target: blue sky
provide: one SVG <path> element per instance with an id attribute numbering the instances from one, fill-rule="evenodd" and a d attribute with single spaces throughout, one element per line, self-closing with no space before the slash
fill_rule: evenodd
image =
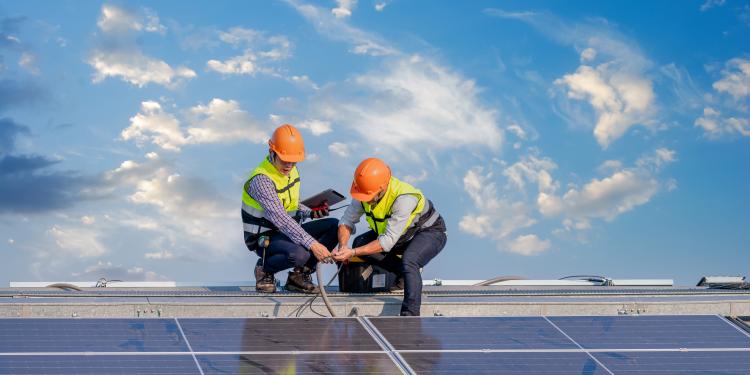
<path id="1" fill-rule="evenodd" d="M 222 281 L 251 279 L 256 258 L 243 247 L 239 209 L 242 182 L 267 151 L 266 140 L 275 127 L 287 121 L 303 129 L 309 158 L 300 165 L 303 197 L 328 187 L 347 193 L 353 171 L 360 159 L 376 155 L 392 165 L 395 174 L 421 188 L 445 217 L 449 228 L 448 246 L 424 271 L 425 278 L 478 279 L 506 275 L 551 279 L 573 274 L 599 274 L 620 278 L 673 278 L 680 284 L 692 284 L 705 274 L 748 275 L 750 233 L 750 2 L 729 0 L 635 3 L 628 1 L 589 2 L 491 1 L 451 2 L 401 1 L 327 1 L 311 3 L 293 0 L 273 2 L 38 2 L 0 2 L 0 278 L 0 286 L 8 281 L 125 279 L 130 280 Z"/>

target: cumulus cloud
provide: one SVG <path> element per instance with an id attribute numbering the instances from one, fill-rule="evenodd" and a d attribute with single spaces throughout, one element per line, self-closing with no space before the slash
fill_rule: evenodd
<path id="1" fill-rule="evenodd" d="M 496 111 L 483 105 L 479 97 L 480 90 L 474 82 L 451 70 L 418 56 L 414 56 L 389 63 L 386 70 L 366 73 L 351 80 L 352 85 L 333 88 L 336 92 L 329 96 L 323 96 L 318 100 L 316 109 L 321 117 L 337 122 L 360 134 L 362 138 L 377 148 L 387 148 L 392 152 L 409 156 L 416 160 L 423 152 L 458 148 L 469 145 L 482 146 L 492 150 L 499 150 L 504 135 L 499 126 Z M 377 131 L 378 137 L 372 137 L 373 131 Z"/>
<path id="2" fill-rule="evenodd" d="M 646 123 L 651 115 L 655 98 L 651 81 L 641 76 L 624 71 L 614 65 L 605 63 L 595 67 L 584 65 L 580 66 L 575 73 L 568 74 L 556 80 L 555 84 L 565 87 L 567 91 L 567 97 L 571 99 L 587 101 L 595 110 L 597 117 L 594 133 L 596 140 L 603 148 L 607 148 L 613 141 L 621 137 L 634 125 Z"/>
<path id="3" fill-rule="evenodd" d="M 159 103 L 154 101 L 148 101 L 142 102 L 140 112 L 130 118 L 130 125 L 121 132 L 122 140 L 134 140 L 141 145 L 149 141 L 165 150 L 174 151 L 180 151 L 183 146 L 190 144 L 232 143 L 245 141 L 255 143 L 261 143 L 268 139 L 267 132 L 265 126 L 251 117 L 249 113 L 241 109 L 239 103 L 233 100 L 214 98 L 207 105 L 199 104 L 188 109 L 182 121 L 175 115 L 165 111 Z"/>
<path id="4" fill-rule="evenodd" d="M 150 32 L 164 33 L 166 29 L 159 22 L 158 16 L 152 10 L 144 9 L 142 14 L 137 14 L 113 5 L 104 5 L 97 25 L 102 32 L 97 41 L 98 46 L 90 53 L 87 62 L 95 71 L 93 75 L 93 83 L 99 83 L 109 77 L 119 77 L 124 81 L 139 87 L 152 83 L 162 85 L 169 88 L 173 88 L 197 76 L 193 70 L 183 66 L 173 67 L 164 61 L 146 55 L 141 51 L 136 42 L 137 33 Z"/>
<path id="5" fill-rule="evenodd" d="M 337 18 L 346 18 L 350 17 L 352 13 L 352 9 L 356 6 L 357 0 L 335 0 L 338 6 L 330 11 Z"/>
<path id="6" fill-rule="evenodd" d="M 738 134 L 742 136 L 750 136 L 750 121 L 744 118 L 730 117 L 723 117 L 720 112 L 710 107 L 705 107 L 702 116 L 695 120 L 694 125 L 703 129 L 705 136 L 710 139 L 718 139 L 725 135 Z"/>
<path id="7" fill-rule="evenodd" d="M 524 191 L 527 183 L 536 183 L 540 192 L 554 192 L 560 184 L 551 177 L 551 172 L 558 167 L 550 158 L 539 158 L 533 155 L 526 155 L 519 161 L 504 170 L 503 175 L 507 177 L 510 182 L 520 191 Z"/>
<path id="8" fill-rule="evenodd" d="M 240 27 L 235 27 L 219 33 L 220 40 L 234 47 L 244 49 L 243 53 L 225 60 L 213 59 L 209 60 L 206 65 L 208 69 L 226 75 L 236 74 L 253 76 L 257 73 L 261 73 L 273 75 L 280 75 L 275 68 L 269 67 L 270 63 L 291 57 L 292 44 L 286 36 L 281 35 L 267 36 L 264 32 Z"/>
<path id="9" fill-rule="evenodd" d="M 658 123 L 655 118 L 656 108 L 656 98 L 649 73 L 653 65 L 640 49 L 635 42 L 613 30 L 610 24 L 593 22 L 581 24 L 568 24 L 553 16 L 528 12 L 516 13 L 495 9 L 487 9 L 484 13 L 496 17 L 516 19 L 528 23 L 547 36 L 563 44 L 571 46 L 579 50 L 581 64 L 576 70 L 555 80 L 555 85 L 564 92 L 565 96 L 560 107 L 561 112 L 575 119 L 570 122 L 578 122 L 580 110 L 579 102 L 587 103 L 593 110 L 595 119 L 594 134 L 596 140 L 602 148 L 606 148 L 613 142 L 621 137 L 633 126 L 644 126 L 654 129 Z"/>
<path id="10" fill-rule="evenodd" d="M 331 132 L 331 126 L 330 122 L 318 120 L 307 120 L 299 123 L 298 127 L 300 128 L 309 130 L 313 135 L 318 136 Z"/>
<path id="11" fill-rule="evenodd" d="M 109 4 L 104 4 L 101 9 L 101 13 L 97 25 L 102 32 L 113 33 L 121 33 L 131 31 L 141 31 L 163 33 L 166 31 L 166 27 L 160 23 L 158 16 L 152 10 L 145 8 L 140 12 L 135 12 Z"/>
<path id="12" fill-rule="evenodd" d="M 707 95 L 708 100 L 703 109 L 703 114 L 694 121 L 694 125 L 702 129 L 706 138 L 711 139 L 717 139 L 734 136 L 750 136 L 750 116 L 749 112 L 750 102 L 750 60 L 743 58 L 734 58 L 729 60 L 721 71 L 721 78 L 712 84 L 716 95 Z"/>
<path id="13" fill-rule="evenodd" d="M 181 147 L 187 143 L 187 139 L 180 127 L 180 123 L 175 116 L 163 110 L 162 106 L 158 102 L 152 101 L 146 101 L 141 103 L 141 107 L 140 112 L 130 118 L 130 126 L 121 132 L 121 138 L 124 140 L 135 140 L 140 144 L 149 141 L 166 150 L 175 151 L 179 151 Z"/>
<path id="14" fill-rule="evenodd" d="M 728 93 L 736 100 L 742 99 L 750 95 L 750 59 L 740 58 L 735 58 L 728 61 L 725 68 L 722 72 L 722 79 L 721 79 L 713 84 L 713 88 L 720 93 Z"/>
<path id="15" fill-rule="evenodd" d="M 67 255 L 80 258 L 85 258 L 98 257 L 107 253 L 107 249 L 103 244 L 99 238 L 99 232 L 86 228 L 61 227 L 56 225 L 48 230 L 47 234 L 53 238 L 57 246 L 59 251 Z"/>
<path id="16" fill-rule="evenodd" d="M 338 142 L 334 142 L 328 146 L 329 151 L 343 158 L 347 158 L 350 154 L 350 150 L 348 145 L 343 143 Z"/>
<path id="17" fill-rule="evenodd" d="M 549 249 L 551 245 L 550 240 L 543 240 L 532 233 L 531 235 L 521 235 L 512 240 L 508 245 L 511 252 L 517 253 L 523 255 L 536 255 Z"/>
<path id="18" fill-rule="evenodd" d="M 197 144 L 212 143 L 231 143 L 243 141 L 254 143 L 262 143 L 268 139 L 265 126 L 252 118 L 249 113 L 241 109 L 238 101 L 215 98 L 206 105 L 197 105 L 189 109 L 189 126 L 187 130 L 189 143 Z"/>
<path id="19" fill-rule="evenodd" d="M 666 165 L 672 163 L 677 159 L 674 151 L 664 148 L 659 148 L 651 154 L 639 158 L 634 167 L 616 170 L 610 175 L 600 179 L 595 178 L 581 187 L 571 186 L 561 197 L 553 192 L 540 192 L 537 198 L 537 204 L 540 213 L 548 217 L 561 215 L 575 221 L 585 221 L 592 218 L 599 218 L 609 221 L 620 215 L 648 202 L 658 191 L 662 185 L 657 178 L 657 173 Z"/>
<path id="20" fill-rule="evenodd" d="M 39 75 L 39 70 L 36 64 L 36 56 L 29 52 L 23 52 L 20 57 L 18 64 L 24 69 L 28 72 L 35 75 Z"/>
<path id="21" fill-rule="evenodd" d="M 502 199 L 498 197 L 495 183 L 493 181 L 493 172 L 485 172 L 484 167 L 474 167 L 467 172 L 463 179 L 464 188 L 474 204 L 474 212 L 464 215 L 459 222 L 459 230 L 480 237 L 487 237 L 492 239 L 496 242 L 499 249 L 509 249 L 509 235 L 518 230 L 533 225 L 536 221 L 531 217 L 529 208 L 522 202 Z"/>
<path id="22" fill-rule="evenodd" d="M 233 244 L 242 243 L 237 225 L 237 202 L 223 196 L 205 179 L 181 174 L 171 163 L 158 156 L 152 155 L 141 161 L 125 160 L 119 167 L 107 172 L 105 176 L 128 200 L 137 206 L 155 209 L 155 213 L 151 217 L 151 225 L 138 218 L 128 219 L 133 224 L 124 223 L 142 230 L 154 231 L 158 229 L 158 235 L 168 237 L 168 243 L 181 243 L 188 240 L 196 248 L 208 249 L 214 254 L 225 254 L 233 249 Z M 168 249 L 161 249 L 161 251 L 172 251 Z M 167 255 L 162 253 L 162 259 Z"/>
<path id="23" fill-rule="evenodd" d="M 154 83 L 171 88 L 176 86 L 185 81 L 196 77 L 196 72 L 186 67 L 180 67 L 174 68 L 165 62 L 145 55 L 138 50 L 95 50 L 87 62 L 96 70 L 93 79 L 93 83 L 99 83 L 109 77 L 119 77 L 123 80 L 136 86 L 142 87 L 150 83 Z"/>

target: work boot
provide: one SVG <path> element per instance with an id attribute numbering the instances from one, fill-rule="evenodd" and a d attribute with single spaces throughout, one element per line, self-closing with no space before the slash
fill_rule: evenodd
<path id="1" fill-rule="evenodd" d="M 390 288 L 389 291 L 392 292 L 402 292 L 404 289 L 404 280 L 403 275 L 398 275 L 394 283 Z"/>
<path id="2" fill-rule="evenodd" d="M 289 273 L 285 288 L 286 290 L 300 292 L 308 294 L 314 294 L 319 292 L 319 288 L 314 284 L 313 285 L 311 274 L 313 270 L 301 267 L 296 267 L 291 271 Z"/>
<path id="3" fill-rule="evenodd" d="M 276 290 L 276 284 L 274 274 L 272 273 L 265 272 L 262 265 L 257 265 L 255 269 L 256 287 L 256 291 L 262 293 L 274 293 Z"/>

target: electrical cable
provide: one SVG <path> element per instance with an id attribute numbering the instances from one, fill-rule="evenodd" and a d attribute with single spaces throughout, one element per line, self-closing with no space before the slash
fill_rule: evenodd
<path id="1" fill-rule="evenodd" d="M 319 292 L 304 302 L 289 314 L 296 317 L 300 317 L 303 312 L 309 307 L 311 311 L 321 317 L 325 317 L 325 315 L 321 314 L 313 309 L 312 304 L 318 296 L 322 296 L 323 299 L 332 317 L 336 317 L 335 313 L 331 305 L 325 290 L 325 287 L 329 286 L 337 276 L 344 263 L 340 263 L 336 272 L 326 285 L 322 285 L 322 279 L 321 266 L 322 262 L 319 262 L 316 269 L 319 287 Z"/>

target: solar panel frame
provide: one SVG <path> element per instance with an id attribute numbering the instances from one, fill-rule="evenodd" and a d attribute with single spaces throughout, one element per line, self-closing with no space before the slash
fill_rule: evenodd
<path id="1" fill-rule="evenodd" d="M 646 316 L 586 316 L 548 317 L 548 319 L 585 349 L 670 349 L 693 348 L 750 348 L 750 338 L 721 317 L 714 315 L 667 316 L 650 315 Z"/>
<path id="2" fill-rule="evenodd" d="M 356 318 L 340 318 L 334 319 L 316 318 L 182 318 L 179 321 L 187 339 L 195 352 L 209 352 L 306 351 L 310 352 L 321 351 L 331 352 L 338 351 L 381 351 L 380 347 Z"/>
<path id="3" fill-rule="evenodd" d="M 521 351 L 507 352 L 485 351 L 465 351 L 461 352 L 451 351 L 438 351 L 414 352 L 401 352 L 401 354 L 415 372 L 419 374 L 538 374 L 573 375 L 586 374 L 590 375 L 611 374 L 592 358 L 582 351 L 574 352 L 525 352 Z"/>
<path id="4" fill-rule="evenodd" d="M 739 375 L 744 374 L 750 374 L 750 352 L 742 351 L 727 351 L 716 350 L 712 351 L 658 351 L 600 352 L 592 353 L 596 358 L 616 374 L 672 375 L 707 374 Z"/>
<path id="5" fill-rule="evenodd" d="M 574 349 L 578 347 L 541 316 L 533 317 L 385 317 L 367 318 L 393 346 L 395 350 L 443 350 L 466 349 L 482 350 L 503 349 Z M 462 328 L 463 332 L 457 332 L 457 328 Z"/>
<path id="6" fill-rule="evenodd" d="M 0 355 L 0 375 L 79 374 L 99 375 L 104 374 L 137 374 L 141 375 L 193 374 L 198 375 L 202 373 L 190 355 L 173 353 L 169 355 L 147 355 L 143 354 L 133 355 L 11 355 Z"/>
<path id="7" fill-rule="evenodd" d="M 255 374 L 282 373 L 305 374 L 310 373 L 333 374 L 360 374 L 364 373 L 379 374 L 398 374 L 402 373 L 385 352 L 373 353 L 340 353 L 334 353 L 254 354 L 239 354 L 227 355 L 223 354 L 211 355 L 197 355 L 198 362 L 204 374 Z"/>
<path id="8" fill-rule="evenodd" d="M 179 352 L 187 352 L 188 348 L 174 319 L 166 318 L 142 318 L 134 319 L 112 318 L 103 319 L 43 318 L 0 318 L 0 353 L 19 352 Z"/>

